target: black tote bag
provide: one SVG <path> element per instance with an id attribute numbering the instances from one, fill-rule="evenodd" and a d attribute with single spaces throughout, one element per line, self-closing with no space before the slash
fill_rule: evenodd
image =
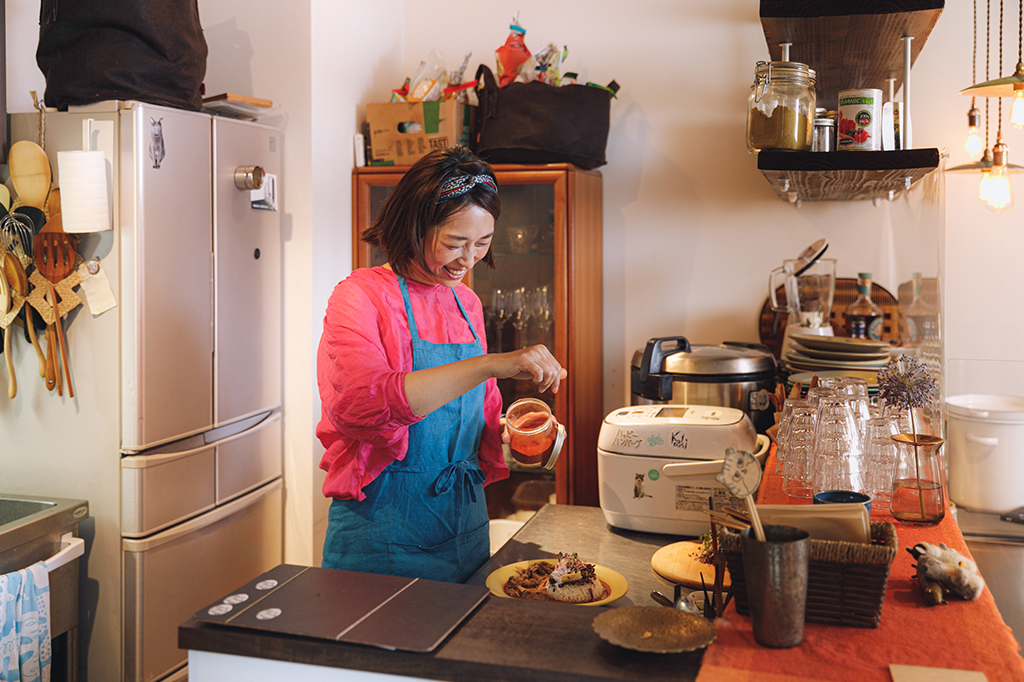
<path id="1" fill-rule="evenodd" d="M 479 105 L 477 111 L 475 152 L 490 163 L 538 164 L 545 163 L 570 163 L 585 169 L 593 169 L 606 164 L 605 152 L 610 124 L 610 103 L 615 94 L 603 88 L 580 85 L 554 86 L 539 82 L 515 83 L 499 89 L 493 74 L 486 65 L 481 65 L 477 72 Z"/>
<path id="2" fill-rule="evenodd" d="M 41 0 L 39 41 L 36 53 L 37 64 L 47 80 L 43 103 L 60 110 L 105 100 L 135 100 L 196 111 L 202 109 L 202 82 L 205 75 L 208 49 L 200 22 L 197 0 Z"/>

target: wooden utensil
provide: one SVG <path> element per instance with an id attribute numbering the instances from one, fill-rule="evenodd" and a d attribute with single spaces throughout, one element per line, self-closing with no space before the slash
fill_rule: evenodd
<path id="1" fill-rule="evenodd" d="M 696 558 L 702 548 L 702 543 L 697 541 L 681 541 L 662 547 L 655 552 L 651 559 L 651 566 L 657 574 L 670 581 L 689 587 L 698 588 L 702 586 L 701 579 L 702 573 L 709 584 L 714 581 L 715 571 L 715 566 L 699 562 Z M 732 582 L 726 570 L 724 584 L 727 588 Z"/>
<path id="2" fill-rule="evenodd" d="M 36 267 L 47 280 L 55 317 L 55 325 L 62 363 L 67 383 L 69 397 L 74 397 L 69 367 L 67 363 L 67 351 L 56 291 L 53 285 L 60 282 L 72 272 L 75 266 L 76 249 L 77 243 L 72 236 L 60 231 L 60 215 L 52 217 L 43 230 L 33 238 L 33 250 Z M 56 369 L 58 386 L 60 386 L 59 365 Z M 53 230 L 49 229 L 52 223 L 56 223 Z"/>
<path id="3" fill-rule="evenodd" d="M 9 150 L 8 161 L 12 182 L 23 204 L 41 209 L 45 206 L 52 179 L 52 173 L 49 161 L 45 151 L 38 145 L 31 141 L 23 140 L 13 144 Z"/>
<path id="4" fill-rule="evenodd" d="M 13 253 L 5 252 L 3 259 L 3 269 L 10 287 L 23 296 L 28 296 L 29 284 L 27 274 L 21 262 Z M 24 307 L 26 325 L 30 339 L 37 355 L 39 367 L 39 376 L 45 378 L 46 372 L 46 360 L 38 339 L 32 315 L 32 306 L 27 304 Z"/>
<path id="5" fill-rule="evenodd" d="M 17 388 L 15 373 L 11 355 L 10 332 L 10 324 L 4 330 L 4 353 L 9 379 L 9 387 L 8 396 L 12 399 L 16 396 Z M 6 276 L 3 271 L 0 271 L 0 315 L 5 315 L 10 310 L 12 298 L 10 292 Z"/>

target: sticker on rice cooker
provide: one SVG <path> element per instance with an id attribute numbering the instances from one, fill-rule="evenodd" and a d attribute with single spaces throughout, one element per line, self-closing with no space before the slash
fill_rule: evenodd
<path id="1" fill-rule="evenodd" d="M 643 439 L 632 429 L 619 429 L 613 442 L 613 446 L 618 448 L 637 449 L 642 445 Z"/>
<path id="2" fill-rule="evenodd" d="M 650 494 L 646 493 L 644 486 L 645 473 L 635 473 L 634 478 L 634 499 L 640 499 L 654 497 Z"/>
<path id="3" fill-rule="evenodd" d="M 700 512 L 708 508 L 708 498 L 712 497 L 716 508 L 736 504 L 737 499 L 725 489 L 719 486 L 677 485 L 675 492 L 675 509 L 682 511 L 696 511 Z"/>

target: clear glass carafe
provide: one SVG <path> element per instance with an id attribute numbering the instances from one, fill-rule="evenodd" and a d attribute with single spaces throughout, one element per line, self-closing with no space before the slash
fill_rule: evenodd
<path id="1" fill-rule="evenodd" d="M 748 100 L 747 132 L 746 141 L 748 151 L 755 153 L 765 150 L 783 150 L 810 151 L 812 143 L 816 103 L 815 83 L 816 73 L 805 64 L 787 61 L 759 62 L 755 68 L 755 77 Z"/>

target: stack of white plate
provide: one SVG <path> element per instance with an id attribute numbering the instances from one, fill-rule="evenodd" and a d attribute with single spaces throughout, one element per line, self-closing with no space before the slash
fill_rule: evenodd
<path id="1" fill-rule="evenodd" d="M 889 344 L 884 341 L 876 341 L 843 337 L 833 337 L 809 335 L 791 335 L 792 342 L 784 355 L 784 360 L 792 369 L 800 371 L 837 370 L 850 370 L 876 372 L 886 364 L 890 357 Z"/>

